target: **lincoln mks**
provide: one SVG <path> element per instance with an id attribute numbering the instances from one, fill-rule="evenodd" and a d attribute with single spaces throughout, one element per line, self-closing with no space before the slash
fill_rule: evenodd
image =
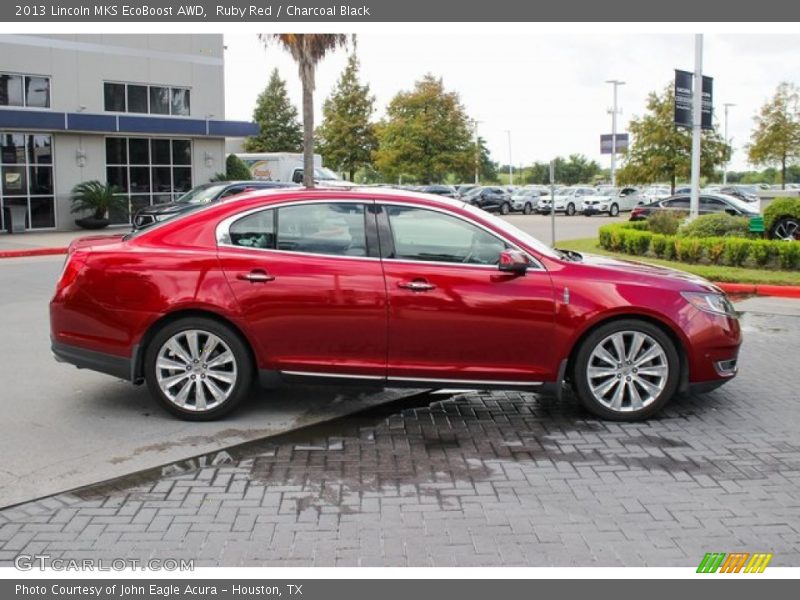
<path id="1" fill-rule="evenodd" d="M 254 190 L 235 202 L 218 202 L 130 234 L 89 237 L 72 242 L 50 306 L 52 348 L 57 360 L 144 384 L 166 409 L 187 420 L 209 420 L 225 415 L 247 398 L 254 385 L 269 387 L 286 382 L 368 383 L 372 386 L 520 390 L 558 395 L 568 385 L 588 411 L 611 420 L 643 419 L 654 414 L 678 392 L 710 390 L 735 377 L 741 336 L 736 314 L 726 296 L 711 283 L 683 272 L 550 248 L 501 219 L 462 201 L 389 189 Z"/>

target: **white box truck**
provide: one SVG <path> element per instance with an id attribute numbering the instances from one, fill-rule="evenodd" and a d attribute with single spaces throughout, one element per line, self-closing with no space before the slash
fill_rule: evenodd
<path id="1" fill-rule="evenodd" d="M 299 153 L 277 153 L 235 153 L 250 169 L 253 179 L 283 182 L 303 183 L 303 155 Z M 321 185 L 350 185 L 349 183 L 341 179 L 332 171 L 322 166 L 322 157 L 318 154 L 314 154 L 314 182 Z"/>

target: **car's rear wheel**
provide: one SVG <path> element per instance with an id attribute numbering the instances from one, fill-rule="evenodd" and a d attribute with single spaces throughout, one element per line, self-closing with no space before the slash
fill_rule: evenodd
<path id="1" fill-rule="evenodd" d="M 144 368 L 146 383 L 152 395 L 170 412 L 186 420 L 201 421 L 217 419 L 231 412 L 246 396 L 253 378 L 253 369 L 248 348 L 238 335 L 229 327 L 212 319 L 200 317 L 193 317 L 179 320 L 168 324 L 156 333 L 146 351 Z"/>
<path id="2" fill-rule="evenodd" d="M 567 216 L 574 216 L 576 212 L 575 206 L 573 203 L 569 203 L 566 208 L 566 212 L 565 210 Z"/>
<path id="3" fill-rule="evenodd" d="M 578 397 L 587 410 L 605 419 L 621 421 L 632 421 L 648 418 L 662 408 L 675 394 L 679 380 L 680 361 L 675 346 L 669 337 L 658 327 L 648 322 L 632 319 L 625 319 L 601 326 L 590 334 L 579 349 L 574 363 L 573 380 Z"/>
<path id="4" fill-rule="evenodd" d="M 782 217 L 777 220 L 773 226 L 770 237 L 773 239 L 787 241 L 795 241 L 800 240 L 800 219 L 793 217 Z"/>
<path id="5" fill-rule="evenodd" d="M 523 208 L 523 214 L 528 215 L 529 215 L 533 212 L 532 205 L 529 203 L 525 203 L 525 204 Z"/>
<path id="6" fill-rule="evenodd" d="M 614 203 L 610 206 L 609 210 L 609 214 L 611 217 L 615 217 L 619 215 L 619 209 L 618 204 Z"/>
<path id="7" fill-rule="evenodd" d="M 503 215 L 508 215 L 510 212 L 510 205 L 505 202 L 501 204 L 500 209 L 500 213 Z"/>

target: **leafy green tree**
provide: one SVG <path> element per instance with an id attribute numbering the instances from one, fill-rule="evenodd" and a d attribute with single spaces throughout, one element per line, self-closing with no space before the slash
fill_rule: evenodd
<path id="1" fill-rule="evenodd" d="M 274 69 L 270 77 L 267 87 L 258 97 L 252 119 L 260 126 L 260 133 L 256 136 L 249 137 L 245 140 L 244 147 L 247 152 L 298 152 L 302 150 L 303 138 L 302 128 L 298 121 L 297 109 L 292 105 L 287 92 L 285 81 L 280 78 L 278 70 Z"/>
<path id="2" fill-rule="evenodd" d="M 549 174 L 550 168 L 549 163 L 538 161 L 526 168 L 528 174 L 525 176 L 525 182 L 529 184 L 537 184 L 542 185 L 549 184 Z"/>
<path id="3" fill-rule="evenodd" d="M 482 137 L 478 137 L 478 143 L 480 160 L 479 177 L 480 181 L 484 183 L 495 183 L 499 181 L 498 172 L 498 164 L 491 159 L 490 151 L 485 141 Z M 474 179 L 466 179 L 470 181 L 474 181 Z"/>
<path id="4" fill-rule="evenodd" d="M 401 175 L 426 184 L 443 181 L 448 174 L 455 174 L 460 180 L 469 180 L 474 176 L 475 146 L 471 136 L 470 122 L 457 93 L 446 91 L 441 78 L 428 74 L 416 82 L 413 90 L 398 93 L 388 105 L 386 118 L 377 126 L 378 148 L 374 155 L 374 163 L 387 181 L 394 181 Z"/>
<path id="5" fill-rule="evenodd" d="M 309 188 L 314 188 L 314 127 L 313 94 L 315 87 L 317 65 L 325 56 L 339 47 L 347 44 L 348 37 L 343 34 L 259 34 L 259 38 L 265 45 L 271 42 L 276 42 L 290 54 L 296 63 L 302 86 L 303 138 L 302 142 L 304 171 L 303 184 Z"/>
<path id="6" fill-rule="evenodd" d="M 569 185 L 573 185 L 581 183 L 592 183 L 596 176 L 601 173 L 601 167 L 596 161 L 590 160 L 585 156 L 580 154 L 573 154 L 568 157 L 569 160 L 557 159 L 555 173 L 557 181 Z"/>
<path id="7" fill-rule="evenodd" d="M 358 79 L 359 63 L 355 52 L 353 52 L 331 95 L 323 103 L 323 124 L 317 129 L 318 148 L 327 166 L 349 173 L 349 179 L 353 182 L 357 169 L 371 163 L 372 154 L 377 147 L 375 128 L 371 121 L 374 110 L 375 97 L 370 93 L 369 85 L 362 85 Z"/>
<path id="8" fill-rule="evenodd" d="M 755 127 L 751 135 L 751 142 L 748 148 L 748 158 L 754 165 L 779 165 L 781 169 L 780 182 L 785 189 L 787 173 L 787 164 L 800 159 L 800 94 L 795 86 L 784 82 L 779 85 L 772 99 L 764 104 L 755 118 Z"/>
<path id="9" fill-rule="evenodd" d="M 632 140 L 624 159 L 624 166 L 616 172 L 618 184 L 647 184 L 663 181 L 670 181 L 673 193 L 678 179 L 688 179 L 691 171 L 691 155 L 692 135 L 690 130 L 676 127 L 674 123 L 674 90 L 670 84 L 660 95 L 654 91 L 649 95 L 646 107 L 647 111 L 644 115 L 631 121 L 628 127 Z M 715 131 L 704 131 L 702 135 L 701 148 L 701 175 L 713 178 L 717 166 L 723 165 L 730 149 Z"/>

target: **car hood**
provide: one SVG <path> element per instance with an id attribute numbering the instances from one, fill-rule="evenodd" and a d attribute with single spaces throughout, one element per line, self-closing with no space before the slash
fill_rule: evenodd
<path id="1" fill-rule="evenodd" d="M 580 264 L 590 267 L 598 268 L 608 271 L 618 272 L 629 280 L 632 275 L 640 278 L 642 283 L 650 283 L 655 285 L 654 279 L 662 282 L 666 279 L 686 291 L 699 290 L 721 292 L 718 288 L 706 279 L 696 275 L 675 269 L 648 264 L 632 260 L 626 260 L 591 254 L 582 254 L 583 258 Z"/>

